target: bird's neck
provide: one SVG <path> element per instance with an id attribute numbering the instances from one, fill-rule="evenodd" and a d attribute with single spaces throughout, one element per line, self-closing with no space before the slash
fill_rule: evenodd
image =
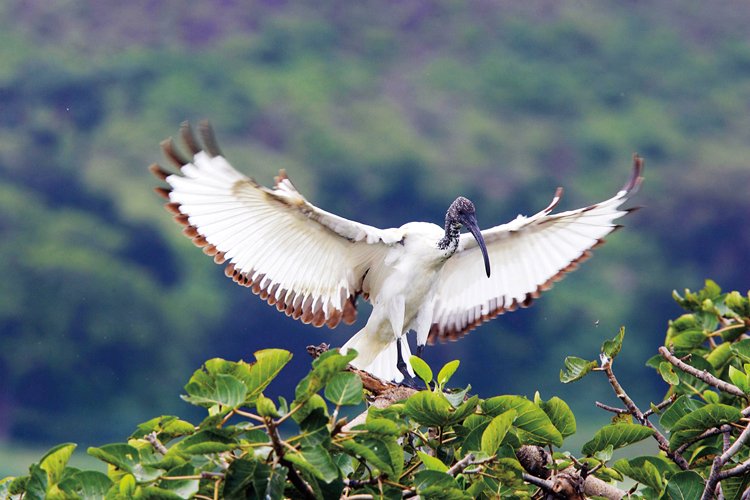
<path id="1" fill-rule="evenodd" d="M 446 256 L 449 257 L 457 250 L 460 233 L 460 224 L 457 224 L 451 221 L 446 221 L 445 232 L 445 236 L 438 241 L 437 245 L 438 249 L 446 251 Z"/>

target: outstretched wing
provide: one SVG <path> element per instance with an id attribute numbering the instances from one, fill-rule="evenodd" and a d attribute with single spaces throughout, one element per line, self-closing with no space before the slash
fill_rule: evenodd
<path id="1" fill-rule="evenodd" d="M 170 173 L 158 165 L 151 165 L 152 173 L 169 184 L 169 188 L 157 188 L 157 192 L 168 200 L 166 207 L 185 228 L 183 232 L 218 264 L 227 263 L 225 274 L 239 284 L 249 287 L 264 300 L 289 316 L 319 326 L 326 324 L 333 329 L 342 319 L 349 324 L 356 319 L 356 297 L 361 292 L 362 280 L 373 259 L 381 258 L 389 246 L 402 238 L 398 230 L 383 230 L 348 220 L 315 207 L 298 192 L 282 169 L 272 189 L 264 187 L 234 169 L 221 154 L 208 124 L 201 124 L 202 147 L 194 137 L 188 123 L 181 126 L 181 137 L 192 158 L 186 157 L 175 147 L 171 138 L 161 143 L 167 158 L 179 168 L 179 173 Z"/>
<path id="2" fill-rule="evenodd" d="M 486 277 L 481 254 L 473 237 L 467 234 L 462 235 L 457 252 L 447 261 L 440 274 L 429 342 L 458 339 L 480 324 L 502 313 L 529 306 L 531 302 L 591 255 L 591 250 L 604 242 L 603 238 L 620 227 L 614 221 L 632 210 L 619 208 L 636 192 L 642 180 L 643 160 L 636 155 L 634 159 L 633 173 L 626 185 L 613 197 L 603 202 L 579 209 L 555 214 L 550 213 L 560 200 L 563 191 L 560 187 L 548 207 L 531 217 L 520 216 L 511 222 L 482 231 L 490 258 L 492 273 L 490 278 Z"/>

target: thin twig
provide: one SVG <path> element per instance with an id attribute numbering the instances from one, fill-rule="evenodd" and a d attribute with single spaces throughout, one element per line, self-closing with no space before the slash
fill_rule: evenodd
<path id="1" fill-rule="evenodd" d="M 677 399 L 678 395 L 675 393 L 665 400 L 660 403 L 655 405 L 655 409 L 660 411 L 673 403 Z M 644 411 L 644 417 L 647 418 L 651 416 L 651 415 L 655 413 L 653 408 L 649 408 L 651 409 Z"/>
<path id="2" fill-rule="evenodd" d="M 454 477 L 459 474 L 467 467 L 472 464 L 475 457 L 475 455 L 469 452 L 464 458 L 460 460 L 446 471 L 447 474 Z"/>
<path id="3" fill-rule="evenodd" d="M 613 372 L 611 359 L 604 359 L 602 363 L 602 369 L 605 373 L 609 382 L 618 398 L 624 403 L 629 412 L 637 421 L 653 430 L 653 438 L 657 441 L 659 448 L 665 452 L 669 458 L 673 460 L 682 470 L 689 470 L 689 464 L 680 454 L 670 451 L 669 443 L 664 434 L 652 424 L 625 391 L 619 383 Z"/>
<path id="4" fill-rule="evenodd" d="M 165 455 L 168 453 L 168 449 L 161 443 L 157 437 L 156 431 L 154 431 L 144 436 L 144 439 L 151 444 L 154 449 L 160 454 Z"/>
<path id="5" fill-rule="evenodd" d="M 682 361 L 671 353 L 665 346 L 660 346 L 658 350 L 662 357 L 676 367 L 685 372 L 720 390 L 738 397 L 746 397 L 745 393 L 736 386 L 732 384 L 719 379 L 704 370 L 699 370 L 692 366 Z"/>
<path id="6" fill-rule="evenodd" d="M 550 480 L 542 479 L 524 472 L 522 475 L 522 479 L 527 482 L 536 486 L 543 489 L 544 491 L 551 492 L 553 487 L 553 482 Z"/>
<path id="7" fill-rule="evenodd" d="M 595 404 L 598 408 L 617 414 L 629 414 L 630 412 L 629 410 L 621 408 L 617 408 L 612 406 L 607 405 L 596 400 Z"/>

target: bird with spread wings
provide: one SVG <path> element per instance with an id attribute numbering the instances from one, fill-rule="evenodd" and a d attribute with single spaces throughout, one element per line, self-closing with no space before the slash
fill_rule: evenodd
<path id="1" fill-rule="evenodd" d="M 621 190 L 605 201 L 579 209 L 553 214 L 563 192 L 559 187 L 548 207 L 531 217 L 519 216 L 513 221 L 480 231 L 473 203 L 461 196 L 448 209 L 443 227 L 423 222 L 410 222 L 398 228 L 381 229 L 347 219 L 318 208 L 302 197 L 282 169 L 270 189 L 234 169 L 221 153 L 209 125 L 201 122 L 199 142 L 186 122 L 179 133 L 185 148 L 178 149 L 171 138 L 161 143 L 165 156 L 178 170 L 172 173 L 154 163 L 150 171 L 169 185 L 156 189 L 167 201 L 166 206 L 188 237 L 218 264 L 224 264 L 226 275 L 287 315 L 318 327 L 353 323 L 357 315 L 357 300 L 360 295 L 374 306 L 365 326 L 343 346 L 359 352 L 352 364 L 383 379 L 398 381 L 413 376 L 407 332 L 415 331 L 418 355 L 427 343 L 455 340 L 499 314 L 530 305 L 540 294 L 591 255 L 591 250 L 604 242 L 603 238 L 621 226 L 613 222 L 633 210 L 621 207 L 638 190 L 644 161 L 635 154 L 631 177 Z"/>

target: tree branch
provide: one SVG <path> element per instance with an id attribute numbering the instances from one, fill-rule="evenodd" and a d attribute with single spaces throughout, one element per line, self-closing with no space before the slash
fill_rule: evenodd
<path id="1" fill-rule="evenodd" d="M 648 427 L 654 431 L 653 437 L 657 441 L 659 448 L 683 470 L 689 470 L 689 463 L 678 453 L 670 451 L 669 442 L 659 429 L 654 426 L 625 391 L 619 383 L 613 372 L 611 359 L 604 359 L 601 367 L 605 374 L 616 395 L 625 405 L 631 415 L 641 424 Z"/>
<path id="2" fill-rule="evenodd" d="M 732 384 L 719 379 L 704 370 L 699 370 L 676 357 L 666 347 L 662 346 L 658 349 L 661 356 L 667 361 L 684 372 L 689 374 L 722 391 L 740 397 L 746 397 L 745 393 L 736 386 Z"/>

